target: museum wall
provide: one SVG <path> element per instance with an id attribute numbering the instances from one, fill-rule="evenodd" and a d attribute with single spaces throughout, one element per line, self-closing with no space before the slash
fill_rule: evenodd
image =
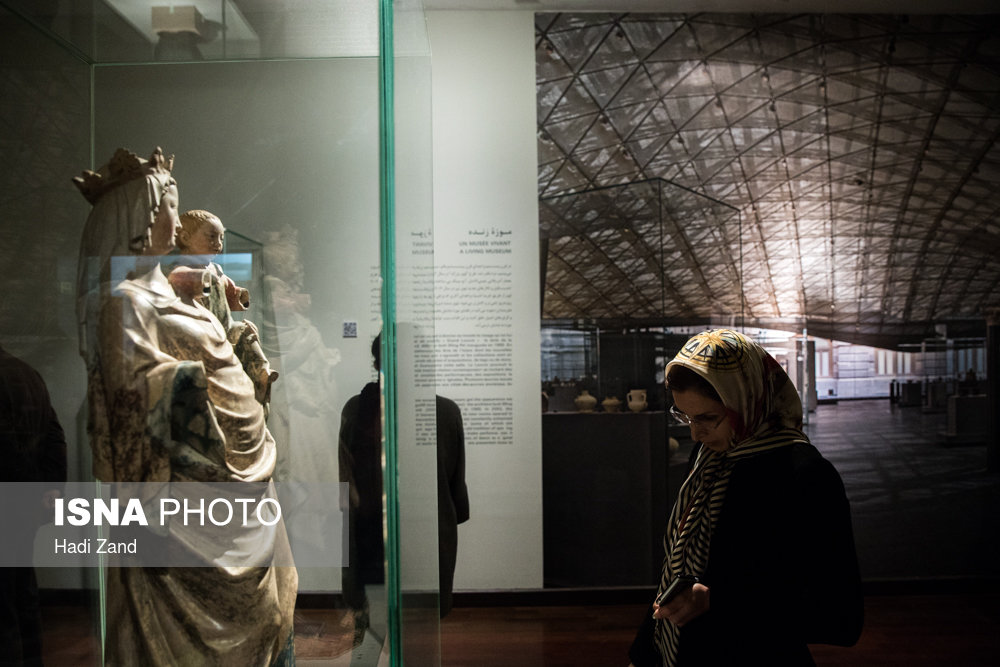
<path id="1" fill-rule="evenodd" d="M 439 358 L 438 392 L 459 402 L 466 424 L 467 479 L 472 519 L 460 527 L 455 590 L 542 588 L 541 422 L 538 391 L 540 373 L 538 284 L 534 33 L 532 12 L 475 11 L 431 12 L 427 16 L 433 68 L 434 216 L 435 299 L 438 306 L 435 322 Z M 510 377 L 501 381 L 463 381 L 459 374 L 449 379 L 448 364 L 454 363 L 447 340 L 467 341 L 483 351 L 468 351 L 470 371 L 489 377 L 488 356 L 506 360 Z M 476 296 L 468 301 L 449 302 L 459 284 Z M 499 351 L 489 341 L 511 346 Z M 509 311 L 511 319 L 500 321 L 499 314 Z M 489 406 L 485 419 L 478 406 Z M 465 254 L 483 248 L 485 254 Z M 504 417 L 490 422 L 490 414 Z"/>
<path id="2" fill-rule="evenodd" d="M 157 145 L 176 157 L 173 173 L 178 183 L 181 210 L 204 208 L 218 215 L 228 229 L 227 243 L 236 242 L 234 232 L 259 243 L 263 274 L 261 295 L 252 295 L 246 318 L 260 324 L 263 347 L 281 375 L 273 387 L 270 428 L 280 449 L 276 479 L 312 482 L 337 482 L 337 439 L 343 404 L 374 378 L 369 347 L 379 328 L 378 265 L 379 215 L 377 61 L 371 57 L 346 59 L 97 67 L 95 73 L 95 150 L 98 161 L 107 159 L 119 145 L 146 156 Z M 339 572 L 302 568 L 300 590 L 339 590 Z M 356 337 L 345 337 L 344 323 L 357 322 Z"/>

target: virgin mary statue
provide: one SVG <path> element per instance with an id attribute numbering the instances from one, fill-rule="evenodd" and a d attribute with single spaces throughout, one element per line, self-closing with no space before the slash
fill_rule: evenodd
<path id="1" fill-rule="evenodd" d="M 179 225 L 177 185 L 171 175 L 172 163 L 158 147 L 148 161 L 120 148 L 98 172 L 87 171 L 73 181 L 93 207 L 81 238 L 77 307 L 81 345 L 88 372 L 88 425 L 95 477 L 104 482 L 256 482 L 268 487 L 275 463 L 275 443 L 265 424 L 263 409 L 218 320 L 199 302 L 182 298 L 174 292 L 161 269 L 160 258 L 173 249 Z M 106 664 L 267 666 L 293 664 L 293 616 L 297 582 L 282 524 L 255 534 L 252 549 L 265 557 L 250 565 L 213 564 L 203 567 L 120 567 L 108 568 Z"/>

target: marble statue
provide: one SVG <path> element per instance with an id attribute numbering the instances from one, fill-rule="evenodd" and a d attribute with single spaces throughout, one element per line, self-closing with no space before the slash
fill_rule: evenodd
<path id="1" fill-rule="evenodd" d="M 196 300 L 178 297 L 161 268 L 161 259 L 174 248 L 178 225 L 178 188 L 171 174 L 173 160 L 157 148 L 148 161 L 120 148 L 98 172 L 87 171 L 73 181 L 93 206 L 81 238 L 77 308 L 82 351 L 88 371 L 88 424 L 95 477 L 107 482 L 269 482 L 275 465 L 275 442 L 265 423 L 264 410 L 218 318 Z M 291 566 L 108 568 L 106 664 L 267 666 L 293 664 L 293 616 L 297 585 L 297 571 Z M 260 536 L 253 548 L 267 549 L 273 563 L 289 549 L 282 523 Z"/>

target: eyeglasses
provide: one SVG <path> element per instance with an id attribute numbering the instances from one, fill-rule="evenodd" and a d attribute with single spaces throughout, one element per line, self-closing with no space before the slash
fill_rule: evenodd
<path id="1" fill-rule="evenodd" d="M 690 417 L 677 409 L 676 406 L 671 406 L 669 412 L 674 419 L 680 423 L 688 426 L 699 427 L 710 430 L 716 429 L 726 417 L 725 413 L 717 419 L 702 416 Z"/>

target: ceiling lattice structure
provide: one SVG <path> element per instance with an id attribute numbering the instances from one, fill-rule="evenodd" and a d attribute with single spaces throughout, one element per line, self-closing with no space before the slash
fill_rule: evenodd
<path id="1" fill-rule="evenodd" d="M 949 336 L 980 330 L 986 311 L 1000 306 L 1000 39 L 998 16 L 538 14 L 536 20 L 539 183 L 542 244 L 546 248 L 543 317 L 674 323 L 705 321 L 808 330 L 820 336 L 889 347 L 935 335 L 935 325 L 947 323 Z"/>

